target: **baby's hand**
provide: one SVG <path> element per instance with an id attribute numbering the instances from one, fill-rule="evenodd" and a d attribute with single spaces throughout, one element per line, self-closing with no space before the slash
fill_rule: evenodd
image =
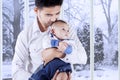
<path id="1" fill-rule="evenodd" d="M 64 52 L 68 46 L 68 44 L 66 42 L 60 41 L 58 47 L 57 47 L 60 52 L 64 53 Z"/>

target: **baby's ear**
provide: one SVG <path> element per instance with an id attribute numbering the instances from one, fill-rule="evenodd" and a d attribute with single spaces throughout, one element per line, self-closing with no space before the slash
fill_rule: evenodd
<path id="1" fill-rule="evenodd" d="M 54 35 L 54 29 L 51 28 L 50 33 L 53 33 Z"/>

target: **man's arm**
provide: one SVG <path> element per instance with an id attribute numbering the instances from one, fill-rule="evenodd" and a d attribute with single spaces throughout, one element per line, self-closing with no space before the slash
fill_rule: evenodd
<path id="1" fill-rule="evenodd" d="M 61 58 L 65 57 L 65 54 L 64 54 L 56 48 L 48 48 L 42 51 L 42 56 L 43 60 L 45 63 L 45 64 L 57 57 L 57 58 Z"/>
<path id="2" fill-rule="evenodd" d="M 17 42 L 15 48 L 15 52 L 14 57 L 12 63 L 12 76 L 13 80 L 28 80 L 28 78 L 32 75 L 30 73 L 25 70 L 25 65 L 28 58 L 28 54 L 27 41 L 25 37 L 24 38 L 23 33 L 22 31 L 18 37 Z"/>

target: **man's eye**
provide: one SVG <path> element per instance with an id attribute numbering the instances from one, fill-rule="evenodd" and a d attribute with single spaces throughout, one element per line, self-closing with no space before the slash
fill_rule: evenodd
<path id="1" fill-rule="evenodd" d="M 53 16 L 50 14 L 45 14 L 48 16 Z"/>
<path id="2" fill-rule="evenodd" d="M 59 12 L 55 15 L 59 15 L 61 13 Z"/>

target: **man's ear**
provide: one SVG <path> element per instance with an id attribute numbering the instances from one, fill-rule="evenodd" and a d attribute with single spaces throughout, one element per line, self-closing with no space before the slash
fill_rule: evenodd
<path id="1" fill-rule="evenodd" d="M 34 11 L 37 15 L 39 9 L 36 7 L 35 6 Z"/>

